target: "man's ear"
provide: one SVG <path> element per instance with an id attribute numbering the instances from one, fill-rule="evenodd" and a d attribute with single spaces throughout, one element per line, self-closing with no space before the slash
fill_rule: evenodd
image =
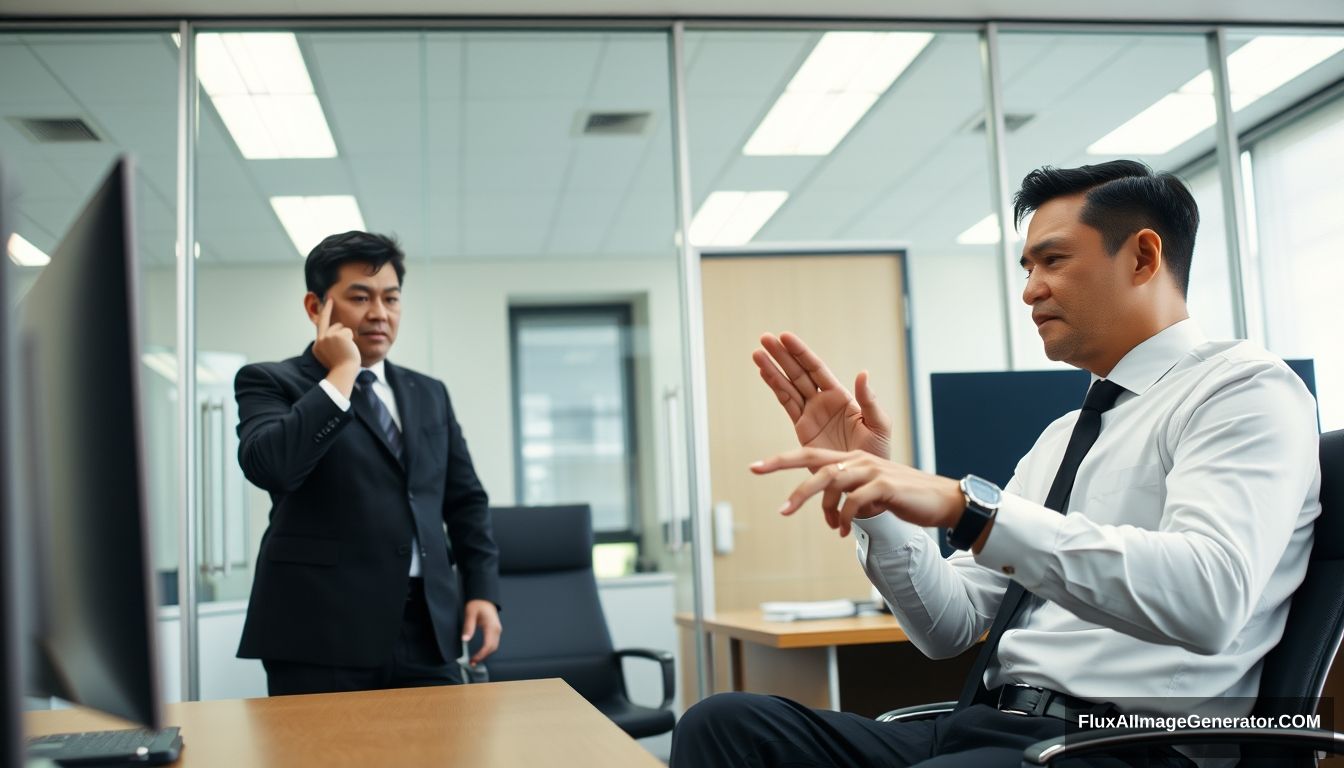
<path id="1" fill-rule="evenodd" d="M 1164 265 L 1161 236 L 1152 229 L 1145 228 L 1135 234 L 1133 246 L 1135 261 L 1133 279 L 1135 286 L 1147 284 L 1160 272 Z"/>
<path id="2" fill-rule="evenodd" d="M 316 324 L 322 308 L 323 301 L 312 291 L 306 293 L 303 299 L 303 306 L 310 320 Z"/>

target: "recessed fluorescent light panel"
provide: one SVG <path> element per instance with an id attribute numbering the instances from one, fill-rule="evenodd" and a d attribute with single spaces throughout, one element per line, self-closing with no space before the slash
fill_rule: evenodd
<path id="1" fill-rule="evenodd" d="M 1087 148 L 1088 154 L 1107 155 L 1162 155 L 1174 149 L 1216 123 L 1216 110 L 1212 96 L 1214 91 L 1211 72 L 1206 70 L 1175 91 L 1169 94 Z M 1229 55 L 1227 61 L 1231 107 L 1237 112 L 1344 49 L 1344 37 L 1304 36 L 1261 36 L 1253 39 Z"/>
<path id="2" fill-rule="evenodd" d="M 689 232 L 690 241 L 697 246 L 736 246 L 748 243 L 788 198 L 788 191 L 715 191 L 709 195 L 693 218 Z"/>
<path id="3" fill-rule="evenodd" d="M 306 158 L 337 157 L 337 150 L 294 34 L 286 32 L 259 33 L 203 33 L 196 36 L 198 78 L 244 157 L 248 159 Z"/>
<path id="4" fill-rule="evenodd" d="M 12 233 L 8 241 L 7 248 L 9 257 L 16 265 L 26 267 L 39 267 L 47 265 L 50 261 L 50 257 L 17 233 Z"/>
<path id="5" fill-rule="evenodd" d="M 992 245 L 1000 243 L 1000 231 L 997 214 L 991 213 L 968 228 L 956 237 L 956 243 L 963 245 Z M 1022 240 L 1034 212 L 1027 214 L 1012 233 L 1011 239 L 1014 243 Z"/>
<path id="6" fill-rule="evenodd" d="M 934 36 L 929 33 L 897 32 L 831 32 L 824 34 L 744 147 L 744 154 L 757 156 L 826 155 L 831 152 L 928 44 Z"/>
<path id="7" fill-rule="evenodd" d="M 279 196 L 270 198 L 270 203 L 301 257 L 306 257 L 313 247 L 329 235 L 354 230 L 366 229 L 357 201 L 352 195 L 332 196 Z"/>

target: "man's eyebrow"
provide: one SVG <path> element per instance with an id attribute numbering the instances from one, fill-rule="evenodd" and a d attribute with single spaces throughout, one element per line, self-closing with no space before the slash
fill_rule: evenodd
<path id="1" fill-rule="evenodd" d="M 361 283 L 353 283 L 346 288 L 347 292 L 354 291 L 362 291 L 368 293 L 373 293 L 377 290 L 372 286 Z M 389 293 L 394 291 L 398 292 L 402 291 L 400 286 L 393 286 L 382 290 L 385 293 Z"/>
<path id="2" fill-rule="evenodd" d="M 1035 257 L 1044 252 L 1057 249 L 1064 245 L 1066 241 L 1063 237 L 1054 237 L 1045 239 L 1033 244 L 1025 250 L 1019 262 L 1023 268 L 1027 267 L 1030 260 Z"/>

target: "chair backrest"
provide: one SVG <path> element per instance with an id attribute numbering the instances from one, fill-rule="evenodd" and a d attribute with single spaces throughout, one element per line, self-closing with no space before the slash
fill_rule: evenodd
<path id="1" fill-rule="evenodd" d="M 1344 633 L 1344 429 L 1320 435 L 1321 488 L 1320 493 L 1321 513 L 1314 525 L 1314 538 L 1308 569 L 1303 582 L 1294 593 L 1283 636 L 1278 644 L 1265 658 L 1256 714 L 1310 714 L 1324 686 L 1325 679 Z M 1298 711 L 1292 711 L 1289 701 L 1302 702 Z"/>
<path id="2" fill-rule="evenodd" d="M 501 507 L 492 509 L 493 531 L 500 554 L 500 590 L 504 630 L 498 650 L 485 661 L 491 681 L 560 677 L 591 702 L 601 701 L 623 690 L 620 671 L 599 597 L 591 559 L 593 540 L 590 509 L 588 504 L 544 507 Z"/>

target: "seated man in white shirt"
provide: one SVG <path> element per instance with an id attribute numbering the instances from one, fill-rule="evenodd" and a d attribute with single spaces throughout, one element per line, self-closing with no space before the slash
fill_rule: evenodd
<path id="1" fill-rule="evenodd" d="M 948 479 L 888 461 L 890 420 L 875 402 L 864 373 L 855 382 L 856 399 L 797 336 L 765 334 L 753 360 L 794 423 L 801 448 L 752 465 L 758 474 L 805 467 L 813 472 L 779 509 L 786 516 L 820 493 L 826 522 L 843 536 L 855 529 L 859 561 L 915 645 L 930 658 L 948 658 L 971 648 L 1005 610 L 955 711 L 932 721 L 884 724 L 852 714 L 815 710 L 781 698 L 741 693 L 715 695 L 688 710 L 673 735 L 672 766 L 1018 766 L 1025 746 L 1062 735 L 1076 712 L 1146 711 L 1175 714 L 1245 714 L 1257 693 L 1263 657 L 1281 637 L 1291 595 L 1305 574 L 1320 491 L 1315 404 L 1300 380 L 1279 360 L 1249 341 L 1208 342 L 1188 315 L 1185 299 L 1199 212 L 1184 183 L 1129 160 L 1073 169 L 1042 168 L 1026 176 L 1014 202 L 1018 222 L 1033 210 L 1021 261 L 1027 275 L 1023 293 L 1048 355 L 1093 373 L 1087 405 L 1047 427 L 1002 492 L 981 478 Z M 958 551 L 945 560 L 923 527 L 944 528 Z M 1187 758 L 1167 749 L 1152 764 L 1184 764 Z"/>

